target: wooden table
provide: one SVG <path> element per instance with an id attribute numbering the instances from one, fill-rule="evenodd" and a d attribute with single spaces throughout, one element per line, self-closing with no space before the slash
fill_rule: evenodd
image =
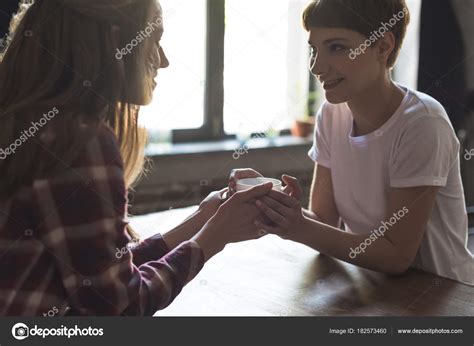
<path id="1" fill-rule="evenodd" d="M 156 316 L 474 316 L 474 288 L 454 281 L 419 271 L 413 270 L 402 276 L 389 276 L 364 269 L 325 256 L 303 245 L 270 235 L 258 240 L 228 245 L 224 251 L 212 258 L 194 280 L 188 284 L 169 307 L 156 313 Z M 194 211 L 194 207 L 131 218 L 131 224 L 144 238 L 159 232 L 164 233 L 179 223 Z"/>

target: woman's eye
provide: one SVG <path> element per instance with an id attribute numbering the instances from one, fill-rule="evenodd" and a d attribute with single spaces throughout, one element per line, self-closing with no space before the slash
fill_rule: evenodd
<path id="1" fill-rule="evenodd" d="M 340 44 L 334 44 L 330 46 L 330 49 L 332 52 L 336 52 L 343 51 L 347 48 L 346 47 Z"/>

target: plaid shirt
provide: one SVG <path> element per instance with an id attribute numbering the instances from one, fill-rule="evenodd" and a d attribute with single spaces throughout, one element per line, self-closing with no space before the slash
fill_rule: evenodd
<path id="1" fill-rule="evenodd" d="M 98 136 L 91 140 L 66 172 L 41 180 L 35 180 L 32 185 L 21 189 L 11 199 L 0 203 L 0 314 L 17 316 L 52 315 L 150 315 L 170 304 L 183 288 L 200 270 L 205 262 L 202 251 L 195 242 L 189 241 L 170 251 L 159 234 L 143 241 L 133 248 L 127 247 L 131 240 L 126 230 L 127 223 L 127 194 L 124 180 L 123 165 L 115 135 L 109 127 L 103 125 Z"/>

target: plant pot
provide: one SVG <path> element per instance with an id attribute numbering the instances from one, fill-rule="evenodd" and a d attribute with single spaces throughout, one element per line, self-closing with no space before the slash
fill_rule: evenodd
<path id="1" fill-rule="evenodd" d="M 303 121 L 301 120 L 295 120 L 295 121 L 291 130 L 291 134 L 296 137 L 300 137 L 304 138 L 308 137 L 312 135 L 314 130 L 314 118 L 309 118 L 311 119 Z"/>

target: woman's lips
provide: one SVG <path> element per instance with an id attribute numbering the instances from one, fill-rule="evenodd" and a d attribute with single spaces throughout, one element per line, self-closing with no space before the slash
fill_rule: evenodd
<path id="1" fill-rule="evenodd" d="M 325 90 L 329 90 L 333 89 L 339 85 L 344 79 L 345 78 L 338 78 L 340 79 L 336 79 L 325 81 L 323 83 L 323 87 Z"/>

